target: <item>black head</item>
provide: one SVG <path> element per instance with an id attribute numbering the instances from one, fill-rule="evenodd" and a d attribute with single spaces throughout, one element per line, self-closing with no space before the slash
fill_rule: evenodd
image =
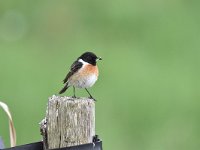
<path id="1" fill-rule="evenodd" d="M 100 60 L 101 60 L 101 58 L 96 56 L 94 53 L 90 52 L 86 52 L 82 54 L 79 58 L 79 59 L 83 59 L 82 60 L 95 66 L 97 61 Z"/>

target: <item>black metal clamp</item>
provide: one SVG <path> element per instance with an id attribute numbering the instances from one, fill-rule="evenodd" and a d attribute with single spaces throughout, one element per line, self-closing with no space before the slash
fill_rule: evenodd
<path id="1" fill-rule="evenodd" d="M 70 147 L 61 148 L 51 149 L 54 150 L 102 150 L 102 142 L 99 138 L 98 140 L 98 136 L 96 134 L 95 137 L 93 139 L 93 143 L 84 144 Z M 0 149 L 1 150 L 43 150 L 43 142 L 41 142 L 43 141 L 39 142 L 23 145 L 10 148 L 2 149 Z"/>
<path id="2" fill-rule="evenodd" d="M 55 149 L 51 149 L 54 150 L 102 150 L 102 141 L 97 141 L 97 142 L 86 144 L 76 146 L 61 148 Z M 43 143 L 41 142 L 37 142 L 35 143 L 34 143 L 23 145 L 10 148 L 2 149 L 0 150 L 43 150 Z"/>

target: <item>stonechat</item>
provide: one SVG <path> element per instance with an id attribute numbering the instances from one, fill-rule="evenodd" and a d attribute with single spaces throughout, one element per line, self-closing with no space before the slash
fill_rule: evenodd
<path id="1" fill-rule="evenodd" d="M 85 52 L 79 57 L 78 58 L 71 66 L 69 73 L 68 73 L 63 81 L 65 85 L 61 90 L 59 93 L 60 94 L 64 93 L 69 87 L 73 86 L 73 97 L 76 97 L 75 92 L 75 88 L 85 88 L 85 89 L 89 95 L 89 98 L 91 98 L 95 100 L 89 92 L 87 88 L 89 88 L 93 86 L 97 80 L 98 78 L 99 73 L 97 65 L 97 61 L 102 59 L 101 57 L 97 57 L 94 53 L 90 52 Z"/>

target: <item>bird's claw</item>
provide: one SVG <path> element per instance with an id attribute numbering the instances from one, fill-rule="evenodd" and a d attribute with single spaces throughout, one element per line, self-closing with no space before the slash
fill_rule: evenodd
<path id="1" fill-rule="evenodd" d="M 91 96 L 89 98 L 95 101 L 98 101 L 96 99 Z"/>

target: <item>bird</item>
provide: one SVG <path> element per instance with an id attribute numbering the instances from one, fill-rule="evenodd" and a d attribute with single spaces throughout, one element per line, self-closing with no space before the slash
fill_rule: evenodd
<path id="1" fill-rule="evenodd" d="M 66 76 L 63 81 L 64 87 L 60 90 L 59 94 L 61 94 L 65 92 L 69 87 L 73 87 L 73 98 L 76 98 L 75 89 L 76 88 L 85 88 L 85 89 L 89 95 L 89 98 L 95 100 L 88 90 L 87 88 L 89 88 L 93 86 L 97 80 L 99 75 L 99 71 L 97 65 L 97 61 L 102 59 L 101 57 L 97 57 L 93 52 L 85 52 L 79 57 L 78 57 L 76 61 L 74 61 L 70 68 L 70 70 Z"/>

